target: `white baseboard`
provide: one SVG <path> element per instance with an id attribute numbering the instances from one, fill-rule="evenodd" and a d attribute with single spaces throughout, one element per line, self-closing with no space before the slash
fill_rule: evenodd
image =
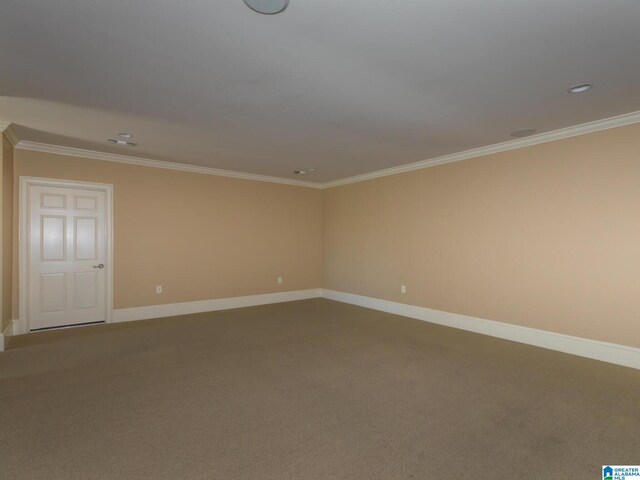
<path id="1" fill-rule="evenodd" d="M 622 345 L 598 341 L 494 321 L 446 312 L 353 294 L 331 290 L 323 289 L 321 294 L 324 298 L 399 315 L 433 323 L 522 343 L 628 367 L 640 369 L 640 349 Z"/>
<path id="2" fill-rule="evenodd" d="M 230 309 L 262 305 L 321 297 L 323 289 L 310 289 L 302 290 L 236 297 L 198 301 L 128 308 L 124 309 L 113 309 L 113 323 L 148 319 Z"/>
<path id="3" fill-rule="evenodd" d="M 11 322 L 13 322 L 13 330 L 12 334 L 15 335 L 19 335 L 28 333 L 28 330 L 26 326 L 26 321 L 25 321 L 21 318 L 17 319 L 15 319 Z"/>
<path id="4" fill-rule="evenodd" d="M 113 322 L 123 322 L 222 310 L 323 297 L 328 299 L 460 329 L 579 356 L 637 369 L 640 369 L 640 349 L 622 345 L 577 337 L 515 325 L 452 313 L 364 296 L 319 288 L 313 289 L 189 302 L 119 309 L 113 310 Z M 3 351 L 8 336 L 26 333 L 20 320 L 14 320 L 0 336 L 0 351 Z"/>
<path id="5" fill-rule="evenodd" d="M 0 352 L 4 351 L 8 342 L 8 338 L 15 334 L 15 328 L 16 320 L 12 320 L 2 333 L 0 333 Z"/>

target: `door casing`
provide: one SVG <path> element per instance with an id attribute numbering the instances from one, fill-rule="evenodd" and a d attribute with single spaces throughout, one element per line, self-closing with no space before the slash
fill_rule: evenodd
<path id="1" fill-rule="evenodd" d="M 112 323 L 113 314 L 113 249 L 114 245 L 113 232 L 113 185 L 108 184 L 69 180 L 65 180 L 23 176 L 19 176 L 19 237 L 18 241 L 19 253 L 19 320 L 15 334 L 21 334 L 30 332 L 30 324 L 28 312 L 29 278 L 29 247 L 30 243 L 28 223 L 29 215 L 29 193 L 32 186 L 57 187 L 79 189 L 100 190 L 105 192 L 106 200 L 106 265 L 106 286 L 107 290 L 106 309 L 106 323 Z M 72 326 L 58 328 L 74 328 Z"/>

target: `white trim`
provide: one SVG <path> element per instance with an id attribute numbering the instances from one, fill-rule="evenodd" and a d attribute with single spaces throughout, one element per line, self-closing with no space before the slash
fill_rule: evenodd
<path id="1" fill-rule="evenodd" d="M 15 148 L 19 149 L 135 165 L 204 174 L 306 187 L 320 189 L 330 188 L 421 169 L 507 151 L 623 126 L 640 122 L 640 111 L 625 114 L 539 134 L 528 137 L 486 146 L 385 169 L 323 183 L 317 183 L 271 176 L 238 172 L 214 168 L 144 158 L 41 143 L 18 139 L 14 132 L 9 128 L 12 134 L 9 138 Z M 0 122 L 0 130 L 10 127 L 10 122 Z"/>
<path id="2" fill-rule="evenodd" d="M 6 346 L 7 339 L 13 334 L 13 322 L 11 322 L 1 334 L 0 332 L 0 352 L 4 351 Z"/>
<path id="3" fill-rule="evenodd" d="M 337 180 L 323 183 L 321 188 L 329 188 L 373 179 L 412 171 L 483 156 L 535 145 L 568 138 L 640 122 L 640 110 L 626 114 L 540 134 L 521 139 L 513 140 L 425 160 Z"/>
<path id="4" fill-rule="evenodd" d="M 15 336 L 24 334 L 28 333 L 28 330 L 24 324 L 24 323 L 21 318 L 16 319 L 12 320 L 13 324 L 13 328 L 12 333 Z"/>
<path id="5" fill-rule="evenodd" d="M 13 319 L 5 329 L 4 332 L 0 333 L 0 353 L 6 349 L 8 338 L 17 334 L 16 329 L 17 320 Z"/>
<path id="6" fill-rule="evenodd" d="M 266 182 L 321 189 L 321 184 L 264 175 L 239 172 L 201 166 L 122 155 L 75 148 L 71 147 L 53 145 L 35 142 L 20 140 L 14 148 L 26 150 L 77 157 L 149 167 L 203 174 Z"/>
<path id="7" fill-rule="evenodd" d="M 167 304 L 119 309 L 114 310 L 113 321 L 114 323 L 158 318 L 197 313 L 231 309 L 300 300 L 315 298 L 322 296 L 322 289 L 303 290 L 282 292 L 246 296 Z"/>
<path id="8" fill-rule="evenodd" d="M 19 318 L 18 323 L 14 329 L 14 334 L 20 334 L 29 332 L 28 305 L 28 219 L 28 198 L 29 188 L 34 185 L 41 186 L 50 186 L 68 188 L 102 190 L 106 195 L 106 203 L 105 210 L 107 229 L 107 270 L 106 274 L 107 294 L 106 308 L 107 308 L 106 322 L 111 323 L 113 314 L 113 293 L 114 241 L 113 198 L 113 185 L 99 183 L 19 176 L 19 237 L 18 241 L 19 249 Z"/>
<path id="9" fill-rule="evenodd" d="M 374 298 L 326 289 L 323 289 L 322 296 L 328 299 L 416 319 L 455 328 L 535 346 L 628 367 L 640 369 L 640 349 L 627 346 L 577 337 L 494 321 L 435 310 L 427 308 Z"/>
<path id="10" fill-rule="evenodd" d="M 12 124 L 9 124 L 4 131 L 4 133 L 7 138 L 13 147 L 15 148 L 16 146 L 20 141 L 16 133 Z"/>
<path id="11" fill-rule="evenodd" d="M 26 322 L 25 324 L 26 319 L 20 318 L 13 320 L 13 335 L 20 335 L 29 333 L 28 329 L 26 326 Z"/>
<path id="12" fill-rule="evenodd" d="M 12 122 L 0 121 L 0 133 L 2 133 L 10 127 L 11 123 Z"/>
<path id="13" fill-rule="evenodd" d="M 328 299 L 424 321 L 495 337 L 632 368 L 640 369 L 640 349 L 627 346 L 572 336 L 510 324 L 431 309 L 427 308 L 327 289 L 313 289 L 246 296 L 120 309 L 113 310 L 113 323 L 125 322 L 238 308 L 301 300 L 322 297 Z M 14 320 L 4 333 L 5 338 L 7 333 L 12 326 L 11 334 L 16 335 L 26 333 L 22 320 Z"/>
<path id="14" fill-rule="evenodd" d="M 17 320 L 12 320 L 2 333 L 0 333 L 0 352 L 5 351 L 9 337 L 16 335 L 16 326 Z"/>

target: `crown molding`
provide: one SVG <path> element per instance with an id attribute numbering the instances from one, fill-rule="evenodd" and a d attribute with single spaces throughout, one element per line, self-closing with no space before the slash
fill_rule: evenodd
<path id="1" fill-rule="evenodd" d="M 60 146 L 28 141 L 20 140 L 14 148 L 33 151 L 105 161 L 141 166 L 166 169 L 180 171 L 241 179 L 274 183 L 320 189 L 322 184 L 264 175 L 246 173 L 166 161 L 156 160 L 124 155 L 101 152 L 64 146 Z"/>
<path id="2" fill-rule="evenodd" d="M 12 122 L 0 121 L 0 137 L 3 133 L 14 148 L 19 142 L 19 139 L 16 134 L 13 127 Z"/>
<path id="3" fill-rule="evenodd" d="M 408 164 L 323 183 L 321 188 L 330 188 L 402 173 L 460 161 L 535 145 L 568 138 L 631 124 L 640 122 L 640 110 L 626 114 L 544 133 L 524 138 L 491 145 Z"/>
<path id="4" fill-rule="evenodd" d="M 4 133 L 13 147 L 15 148 L 18 144 L 20 140 L 15 132 L 14 126 L 12 124 L 8 124 L 10 125 L 5 129 Z"/>
<path id="5" fill-rule="evenodd" d="M 559 140 L 640 122 L 640 110 L 631 113 L 552 131 L 524 138 L 509 141 L 407 164 L 323 183 L 316 183 L 257 174 L 253 174 L 151 159 L 41 143 L 21 140 L 16 136 L 9 122 L 0 122 L 0 132 L 4 131 L 14 148 L 34 151 L 135 165 L 250 180 L 321 189 L 331 188 L 345 185 L 455 162 Z"/>

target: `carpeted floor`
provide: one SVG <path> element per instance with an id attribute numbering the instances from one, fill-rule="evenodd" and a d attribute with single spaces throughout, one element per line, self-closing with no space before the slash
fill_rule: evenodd
<path id="1" fill-rule="evenodd" d="M 603 464 L 640 464 L 640 371 L 624 368 L 321 299 L 296 302 L 124 324 L 71 329 L 16 337 L 0 358 L 0 477 L 10 479 L 155 479 L 285 480 L 290 479 L 598 479 Z"/>

